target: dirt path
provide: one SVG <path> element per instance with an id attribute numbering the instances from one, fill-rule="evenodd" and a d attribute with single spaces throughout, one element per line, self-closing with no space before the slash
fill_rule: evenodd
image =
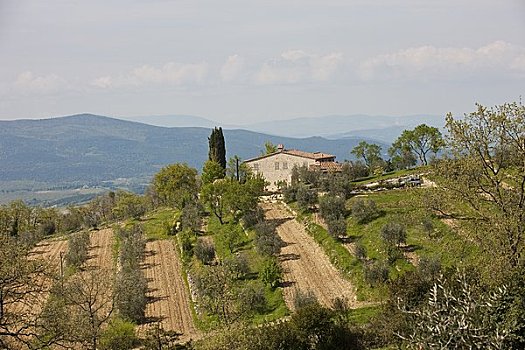
<path id="1" fill-rule="evenodd" d="M 197 338 L 198 334 L 193 322 L 190 300 L 190 296 L 182 275 L 182 266 L 179 258 L 179 254 L 172 240 L 157 240 L 148 242 L 146 246 L 144 266 L 146 278 L 148 282 L 148 297 L 150 300 L 146 308 L 146 318 L 152 322 L 160 322 L 165 330 L 182 333 L 181 340 L 184 341 Z"/>
<path id="2" fill-rule="evenodd" d="M 335 297 L 346 298 L 351 307 L 357 307 L 355 292 L 352 284 L 341 276 L 340 272 L 332 265 L 322 249 L 306 232 L 303 225 L 296 221 L 281 203 L 266 203 L 262 205 L 267 220 L 277 223 L 277 232 L 286 244 L 279 257 L 283 268 L 284 282 L 283 295 L 288 308 L 293 309 L 293 301 L 295 290 L 308 291 L 314 293 L 320 303 L 326 306 L 331 306 Z"/>
<path id="3" fill-rule="evenodd" d="M 113 266 L 112 246 L 113 244 L 113 229 L 108 228 L 90 232 L 90 239 L 91 245 L 89 251 L 89 257 L 86 263 L 87 266 L 92 267 L 101 268 L 110 270 Z"/>

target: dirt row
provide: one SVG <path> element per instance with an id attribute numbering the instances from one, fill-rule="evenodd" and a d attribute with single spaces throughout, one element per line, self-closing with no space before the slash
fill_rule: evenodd
<path id="1" fill-rule="evenodd" d="M 182 276 L 182 267 L 179 256 L 179 253 L 172 240 L 157 240 L 148 242 L 146 246 L 144 266 L 145 275 L 148 282 L 148 294 L 149 302 L 146 308 L 146 317 L 149 322 L 159 322 L 166 331 L 174 331 L 183 335 L 179 338 L 183 341 L 196 338 L 198 334 L 193 322 L 189 292 Z"/>
<path id="2" fill-rule="evenodd" d="M 53 268 L 60 268 L 60 258 L 66 254 L 68 247 L 68 243 L 67 239 L 59 239 L 47 240 L 39 242 L 31 252 L 30 255 L 32 257 L 43 259 L 49 263 Z"/>
<path id="3" fill-rule="evenodd" d="M 113 229 L 108 228 L 90 232 L 90 243 L 89 256 L 87 262 L 86 261 L 87 266 L 94 268 L 100 268 L 110 270 L 113 268 L 113 257 L 112 253 L 113 237 Z"/>
<path id="4" fill-rule="evenodd" d="M 304 226 L 298 222 L 294 218 L 286 209 L 281 202 L 262 204 L 267 221 L 276 223 L 278 234 L 287 245 L 283 248 L 279 257 L 283 268 L 283 295 L 288 308 L 294 309 L 293 302 L 296 291 L 309 292 L 313 293 L 322 305 L 331 306 L 334 298 L 345 298 L 351 307 L 356 307 L 357 303 L 354 288 L 350 281 L 346 280 L 341 274 L 331 263 L 322 249 L 305 230 Z"/>

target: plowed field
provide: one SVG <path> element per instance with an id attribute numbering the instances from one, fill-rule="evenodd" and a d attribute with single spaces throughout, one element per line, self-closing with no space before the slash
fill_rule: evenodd
<path id="1" fill-rule="evenodd" d="M 150 300 L 146 308 L 146 318 L 151 322 L 160 322 L 162 326 L 165 330 L 182 333 L 181 340 L 185 341 L 199 336 L 193 322 L 190 301 L 190 296 L 186 285 L 182 276 L 182 267 L 179 258 L 179 253 L 175 246 L 171 240 L 157 240 L 148 242 L 146 246 L 144 267 L 145 271 L 145 275 L 148 281 L 148 297 Z"/>
<path id="2" fill-rule="evenodd" d="M 96 231 L 92 231 L 90 234 L 90 243 L 89 256 L 86 265 L 93 268 L 100 268 L 110 270 L 113 265 L 112 249 L 113 241 L 113 230 L 108 228 Z"/>
<path id="3" fill-rule="evenodd" d="M 266 203 L 262 205 L 265 212 L 266 220 L 276 223 L 278 234 L 287 245 L 283 248 L 279 257 L 283 268 L 283 293 L 285 301 L 288 307 L 293 310 L 293 302 L 295 290 L 305 292 L 310 291 L 315 295 L 320 303 L 326 306 L 331 306 L 334 298 L 346 298 L 350 306 L 357 306 L 353 285 L 341 276 L 340 272 L 332 265 L 322 249 L 306 232 L 303 225 L 296 221 L 281 203 Z"/>
<path id="4" fill-rule="evenodd" d="M 64 255 L 67 251 L 68 247 L 68 243 L 67 239 L 55 239 L 53 240 L 47 240 L 39 242 L 31 252 L 30 256 L 47 261 L 54 268 L 59 268 L 60 264 L 60 254 Z"/>

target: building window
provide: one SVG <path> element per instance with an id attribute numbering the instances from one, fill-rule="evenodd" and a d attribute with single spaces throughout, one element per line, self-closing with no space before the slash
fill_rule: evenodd
<path id="1" fill-rule="evenodd" d="M 287 162 L 283 162 L 282 168 L 283 170 L 288 169 L 288 165 Z"/>
<path id="2" fill-rule="evenodd" d="M 260 164 L 256 163 L 254 164 L 253 165 L 253 170 L 258 171 L 259 169 L 259 165 Z"/>
<path id="3" fill-rule="evenodd" d="M 279 170 L 279 162 L 275 162 L 275 170 Z"/>

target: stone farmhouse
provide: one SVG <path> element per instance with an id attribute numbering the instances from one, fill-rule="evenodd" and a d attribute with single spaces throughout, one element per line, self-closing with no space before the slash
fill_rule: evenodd
<path id="1" fill-rule="evenodd" d="M 341 164 L 336 162 L 334 155 L 318 152 L 311 153 L 298 150 L 286 150 L 283 145 L 278 145 L 278 151 L 273 153 L 246 160 L 244 163 L 251 167 L 252 171 L 257 174 L 261 174 L 269 184 L 265 188 L 270 191 L 277 191 L 277 184 L 283 181 L 289 184 L 291 183 L 292 171 L 294 167 L 306 166 L 310 169 L 316 169 L 323 172 L 328 172 L 332 171 L 336 172 L 341 171 Z"/>

